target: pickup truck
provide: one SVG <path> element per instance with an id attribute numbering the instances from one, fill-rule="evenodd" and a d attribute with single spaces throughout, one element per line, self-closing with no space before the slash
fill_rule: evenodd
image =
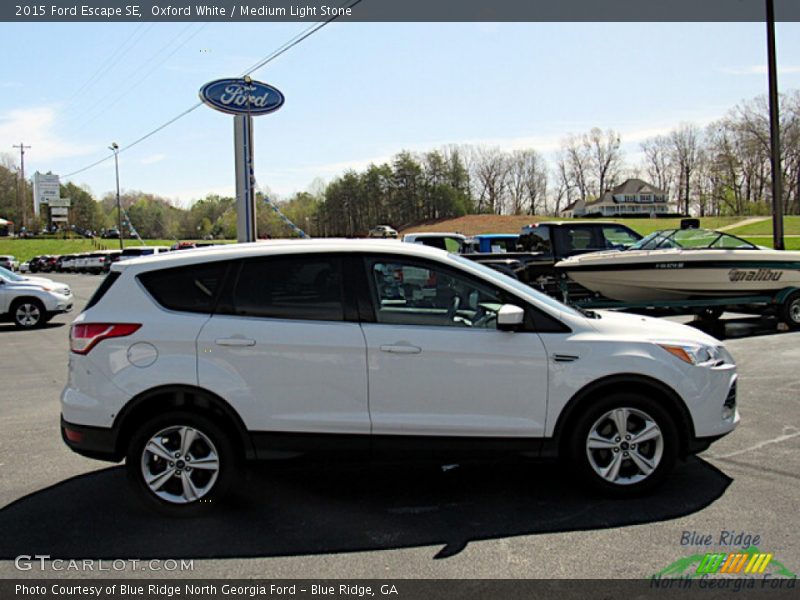
<path id="1" fill-rule="evenodd" d="M 479 234 L 468 240 L 462 253 L 474 252 L 483 253 L 504 253 L 516 251 L 517 245 L 521 234 Z"/>
<path id="2" fill-rule="evenodd" d="M 526 283 L 555 296 L 559 295 L 559 275 L 553 267 L 558 261 L 577 254 L 626 248 L 641 239 L 641 235 L 623 224 L 612 222 L 590 220 L 592 221 L 554 221 L 540 222 L 523 227 L 514 252 L 488 253 L 474 252 L 462 254 L 467 258 L 486 265 L 513 276 Z"/>

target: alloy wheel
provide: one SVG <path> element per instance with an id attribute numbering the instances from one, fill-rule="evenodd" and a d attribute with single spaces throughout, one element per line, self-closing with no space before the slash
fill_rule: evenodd
<path id="1" fill-rule="evenodd" d="M 617 407 L 604 414 L 590 427 L 585 446 L 589 463 L 595 473 L 607 482 L 617 485 L 629 485 L 638 483 L 648 478 L 658 467 L 662 459 L 664 448 L 664 437 L 660 428 L 656 421 L 644 411 L 629 407 Z"/>
<path id="2" fill-rule="evenodd" d="M 175 425 L 161 430 L 151 437 L 145 445 L 141 457 L 141 471 L 146 485 L 152 493 L 170 504 L 187 504 L 197 502 L 208 494 L 218 479 L 220 464 L 218 451 L 210 438 L 201 431 L 193 427 L 182 425 Z"/>
<path id="3" fill-rule="evenodd" d="M 37 306 L 31 303 L 23 303 L 18 306 L 15 315 L 16 322 L 25 327 L 32 327 L 36 325 L 41 318 L 41 311 Z"/>

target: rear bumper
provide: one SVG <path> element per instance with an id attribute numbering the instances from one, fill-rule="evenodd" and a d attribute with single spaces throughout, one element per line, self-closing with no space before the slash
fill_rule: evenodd
<path id="1" fill-rule="evenodd" d="M 118 431 L 113 428 L 107 428 L 78 425 L 67 422 L 62 415 L 61 420 L 61 433 L 63 441 L 70 449 L 79 454 L 94 459 L 118 462 L 123 458 L 117 448 Z"/>

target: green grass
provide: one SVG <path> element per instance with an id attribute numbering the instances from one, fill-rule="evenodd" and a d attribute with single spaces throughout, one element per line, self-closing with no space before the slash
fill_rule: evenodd
<path id="1" fill-rule="evenodd" d="M 681 219 L 677 218 L 673 219 L 611 219 L 628 226 L 641 234 L 646 235 L 655 231 L 664 229 L 679 228 Z M 700 219 L 700 226 L 709 229 L 716 229 L 731 225 L 744 219 L 744 217 L 707 217 Z"/>
<path id="2" fill-rule="evenodd" d="M 752 235 L 755 236 L 766 235 L 771 236 L 772 232 L 772 218 L 767 218 L 766 220 L 735 228 L 729 231 L 735 235 L 744 236 Z M 786 235 L 800 235 L 800 217 L 796 216 L 784 216 L 784 231 Z"/>
<path id="3" fill-rule="evenodd" d="M 0 238 L 0 255 L 13 255 L 21 262 L 26 261 L 37 255 L 55 255 L 70 254 L 107 249 L 119 249 L 119 240 L 107 239 L 99 239 L 95 241 L 87 239 L 70 239 L 66 240 L 52 239 L 20 239 Z M 170 246 L 174 244 L 175 240 L 144 240 L 145 245 L 159 245 Z M 137 240 L 129 240 L 124 240 L 125 247 L 141 245 Z"/>

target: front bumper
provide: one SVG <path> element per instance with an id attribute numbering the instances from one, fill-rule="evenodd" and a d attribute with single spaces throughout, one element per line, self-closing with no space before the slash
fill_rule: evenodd
<path id="1" fill-rule="evenodd" d="M 117 447 L 118 431 L 113 428 L 106 428 L 72 424 L 64 420 L 62 415 L 61 420 L 61 432 L 63 441 L 70 449 L 79 454 L 90 458 L 115 462 L 119 462 L 123 457 Z"/>

